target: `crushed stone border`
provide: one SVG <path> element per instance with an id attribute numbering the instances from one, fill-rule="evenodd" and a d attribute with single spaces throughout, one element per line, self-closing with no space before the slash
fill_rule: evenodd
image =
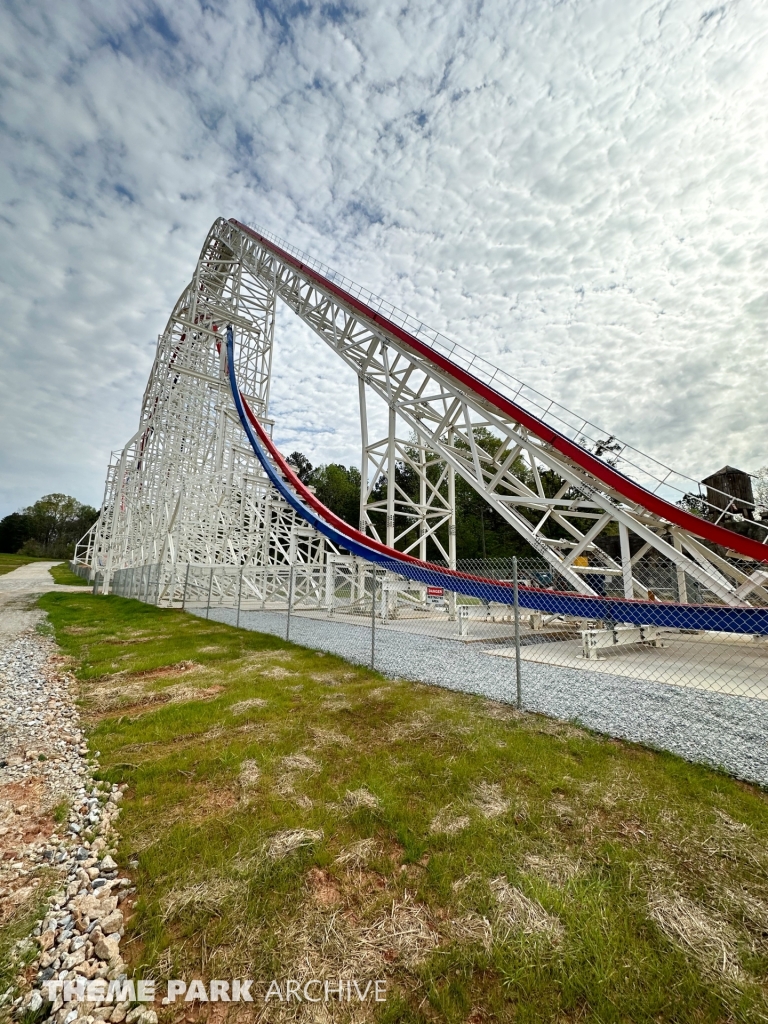
<path id="1" fill-rule="evenodd" d="M 149 1006 L 124 1002 L 92 1004 L 81 1000 L 64 1002 L 61 990 L 51 1003 L 48 982 L 56 981 L 86 984 L 95 979 L 126 983 L 129 974 L 119 948 L 125 932 L 125 916 L 137 891 L 131 878 L 121 877 L 115 859 L 119 837 L 116 825 L 126 784 L 112 785 L 96 780 L 99 752 L 89 753 L 75 701 L 77 692 L 74 677 L 63 668 L 59 649 L 50 637 L 30 631 L 19 635 L 0 651 L 0 711 L 7 712 L 0 737 L 0 787 L 12 783 L 22 784 L 36 776 L 46 785 L 48 805 L 57 798 L 70 804 L 67 819 L 43 841 L 29 843 L 11 864 L 0 885 L 23 881 L 32 890 L 45 885 L 41 872 L 55 872 L 59 877 L 31 934 L 15 944 L 10 953 L 11 965 L 17 972 L 14 985 L 0 995 L 0 1016 L 58 1024 L 109 1022 L 116 1024 L 157 1024 L 157 1013 Z M 23 804 L 14 811 L 23 814 L 26 808 Z"/>

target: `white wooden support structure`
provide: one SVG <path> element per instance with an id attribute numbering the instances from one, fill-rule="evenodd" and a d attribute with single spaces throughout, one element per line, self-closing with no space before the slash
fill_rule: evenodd
<path id="1" fill-rule="evenodd" d="M 328 603 L 328 593 L 312 570 L 336 554 L 273 488 L 244 438 L 228 389 L 222 335 L 227 323 L 237 332 L 236 375 L 241 391 L 268 434 L 272 431 L 269 404 L 276 303 L 279 299 L 356 373 L 360 406 L 362 488 L 359 517 L 361 531 L 401 551 L 456 566 L 456 480 L 459 476 L 550 566 L 560 588 L 591 596 L 616 579 L 625 598 L 649 598 L 643 566 L 651 559 L 676 580 L 677 600 L 685 604 L 695 589 L 709 601 L 734 606 L 768 606 L 768 575 L 757 566 L 704 542 L 700 534 L 649 510 L 641 495 L 698 485 L 599 431 L 593 425 L 277 239 L 233 221 L 218 219 L 210 230 L 191 281 L 178 300 L 162 335 L 144 396 L 138 431 L 109 464 L 100 519 L 78 547 L 77 561 L 104 576 L 104 593 L 116 569 L 159 564 L 158 591 L 172 601 L 185 565 L 257 567 L 262 604 L 269 607 L 270 594 L 284 593 L 289 565 L 297 566 L 297 601 Z M 641 480 L 646 492 L 608 483 L 544 431 L 531 428 L 530 409 L 595 459 Z M 368 401 L 382 401 L 387 409 L 387 436 L 369 439 Z M 619 538 L 619 560 L 600 544 L 608 533 Z M 398 484 L 398 465 L 417 484 L 408 491 Z M 517 403 L 501 406 L 494 393 Z M 454 595 L 448 600 L 452 616 L 456 611 Z M 496 439 L 489 451 L 483 437 Z"/>

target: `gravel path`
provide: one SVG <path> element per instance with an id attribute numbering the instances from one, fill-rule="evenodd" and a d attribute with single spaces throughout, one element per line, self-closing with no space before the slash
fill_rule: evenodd
<path id="1" fill-rule="evenodd" d="M 86 588 L 55 585 L 48 569 L 60 562 L 52 561 L 30 563 L 0 576 L 0 650 L 24 631 L 31 629 L 44 618 L 44 613 L 34 607 L 34 601 L 41 594 L 50 590 L 63 591 L 78 591 Z"/>
<path id="2" fill-rule="evenodd" d="M 768 701 L 632 679 L 599 672 L 588 672 L 528 662 L 522 662 L 524 708 L 566 720 L 577 720 L 587 728 L 670 751 L 689 760 L 719 767 L 740 778 L 768 786 Z M 515 660 L 483 654 L 483 646 L 415 635 L 382 626 L 376 629 L 376 669 L 389 676 L 411 679 L 506 701 L 515 700 Z M 371 628 L 293 615 L 291 621 L 291 641 L 337 654 L 355 663 L 370 664 Z M 241 627 L 285 637 L 286 614 L 267 612 L 243 612 L 240 621 Z M 236 612 L 230 609 L 211 609 L 210 617 L 234 625 Z"/>
<path id="3" fill-rule="evenodd" d="M 129 878 L 119 878 L 113 856 L 118 838 L 114 828 L 123 791 L 118 787 L 94 782 L 95 758 L 89 758 L 76 707 L 74 683 L 54 642 L 34 629 L 45 615 L 30 604 L 44 590 L 82 590 L 55 585 L 46 569 L 53 563 L 34 563 L 0 577 L 0 925 L 7 924 L 40 904 L 43 889 L 53 890 L 30 937 L 17 942 L 9 955 L 16 981 L 0 995 L 0 1014 L 9 1003 L 15 1017 L 33 1014 L 38 1021 L 50 1019 L 53 1024 L 69 1024 L 80 1016 L 74 1003 L 48 999 L 48 982 L 79 982 L 126 977 L 118 946 L 123 933 L 123 910 L 129 908 L 135 891 Z M 127 1001 L 100 1010 L 99 1020 L 156 1024 L 156 1013 L 143 1007 L 135 1014 Z"/>

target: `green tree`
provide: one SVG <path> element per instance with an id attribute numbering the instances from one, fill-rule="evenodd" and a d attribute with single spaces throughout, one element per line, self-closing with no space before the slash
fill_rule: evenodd
<path id="1" fill-rule="evenodd" d="M 44 496 L 32 505 L 0 520 L 0 542 L 2 550 L 37 555 L 48 555 L 54 558 L 66 558 L 72 555 L 76 543 L 98 518 L 97 510 L 68 495 L 55 493 Z"/>
<path id="2" fill-rule="evenodd" d="M 302 482 L 312 488 L 321 502 L 338 516 L 357 528 L 359 523 L 359 510 L 361 478 L 357 468 L 334 463 L 313 467 L 308 458 L 301 452 L 295 451 L 288 456 L 287 461 Z"/>
<path id="3" fill-rule="evenodd" d="M 308 458 L 300 452 L 296 451 L 289 455 L 286 461 L 294 470 L 303 484 L 310 484 L 313 471 L 313 467 Z"/>
<path id="4" fill-rule="evenodd" d="M 0 552 L 15 554 L 31 536 L 31 526 L 28 519 L 23 513 L 15 512 L 0 520 Z"/>
<path id="5" fill-rule="evenodd" d="M 346 467 L 340 464 L 327 464 L 318 467 L 312 471 L 309 483 L 314 489 L 320 501 L 346 522 L 355 527 L 359 525 L 359 512 L 361 477 L 359 470 L 355 467 Z"/>

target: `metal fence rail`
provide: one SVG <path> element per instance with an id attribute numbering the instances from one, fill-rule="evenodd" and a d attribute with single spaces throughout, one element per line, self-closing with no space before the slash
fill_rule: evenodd
<path id="1" fill-rule="evenodd" d="M 110 592 L 276 635 L 371 666 L 385 674 L 487 695 L 560 718 L 573 719 L 602 732 L 655 745 L 768 785 L 768 634 L 754 608 L 732 609 L 729 631 L 690 628 L 692 611 L 720 608 L 714 604 L 674 603 L 686 582 L 647 570 L 646 581 L 664 609 L 668 625 L 628 623 L 614 618 L 588 619 L 561 611 L 568 592 L 545 562 L 510 559 L 465 563 L 459 569 L 496 580 L 507 588 L 508 602 L 486 600 L 479 585 L 477 597 L 450 592 L 403 577 L 350 556 L 332 556 L 325 566 L 298 564 L 266 567 L 145 565 L 116 571 Z M 606 609 L 621 584 L 605 574 Z"/>

